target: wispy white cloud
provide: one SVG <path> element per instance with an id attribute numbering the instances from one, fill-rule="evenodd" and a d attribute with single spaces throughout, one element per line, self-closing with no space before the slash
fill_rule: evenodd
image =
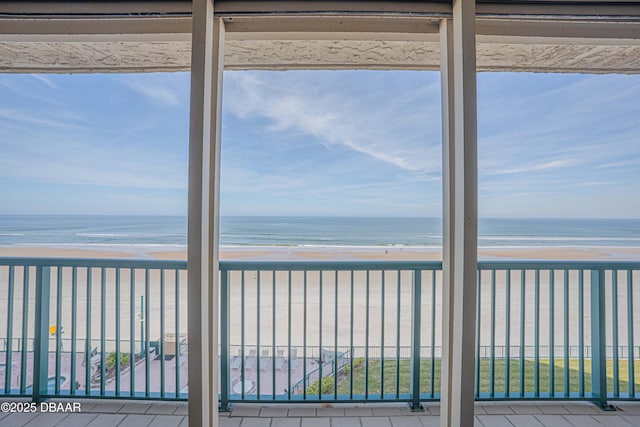
<path id="1" fill-rule="evenodd" d="M 633 166 L 640 165 L 640 158 L 635 158 L 637 159 L 625 160 L 619 161 L 606 163 L 602 164 L 598 164 L 594 166 L 596 169 L 615 168 L 619 168 Z"/>
<path id="2" fill-rule="evenodd" d="M 163 74 L 137 74 L 135 75 L 126 75 L 113 77 L 114 79 L 135 92 L 162 106 L 173 107 L 180 106 L 184 107 L 185 101 L 188 101 L 188 93 L 185 89 L 185 86 L 176 80 L 181 80 L 181 75 L 174 79 Z"/>
<path id="3" fill-rule="evenodd" d="M 484 174 L 491 175 L 497 175 L 514 174 L 534 172 L 541 171 L 546 171 L 552 169 L 557 169 L 566 167 L 574 163 L 572 160 L 565 159 L 561 160 L 555 160 L 547 161 L 540 163 L 534 163 L 524 164 L 520 166 L 516 167 L 499 170 L 486 170 Z"/>
<path id="4" fill-rule="evenodd" d="M 25 125 L 34 126 L 41 126 L 68 129 L 87 129 L 87 127 L 80 124 L 76 121 L 78 115 L 72 112 L 68 112 L 56 110 L 49 111 L 43 114 L 39 111 L 28 110 L 24 108 L 20 109 L 10 108 L 0 108 L 0 123 L 4 120 L 14 122 Z"/>
<path id="5" fill-rule="evenodd" d="M 439 109 L 439 89 L 423 83 L 430 81 L 422 76 L 409 88 L 398 88 L 399 75 L 390 75 L 387 81 L 371 74 L 353 77 L 320 73 L 266 73 L 230 73 L 225 76 L 226 81 L 223 102 L 228 116 L 224 119 L 222 165 L 222 212 L 248 214 L 246 206 L 252 206 L 257 212 L 300 214 L 363 215 L 438 215 L 441 210 L 440 186 L 441 151 Z"/>
<path id="6" fill-rule="evenodd" d="M 575 184 L 578 186 L 592 187 L 597 186 L 606 186 L 614 184 L 613 182 L 607 181 L 585 181 Z"/>
<path id="7" fill-rule="evenodd" d="M 49 78 L 43 75 L 39 74 L 31 74 L 31 77 L 38 81 L 39 82 L 52 89 L 58 89 L 59 86 L 55 83 Z"/>
<path id="8" fill-rule="evenodd" d="M 110 187 L 165 189 L 186 189 L 187 181 L 185 168 L 176 168 L 173 161 L 165 156 L 156 156 L 136 150 L 120 148 L 118 151 L 81 144 L 68 143 L 63 147 L 58 144 L 51 148 L 41 148 L 38 152 L 22 151 L 0 157 L 0 177 L 4 177 L 35 182 L 75 185 L 90 185 Z"/>
<path id="9" fill-rule="evenodd" d="M 161 118 L 155 110 L 151 114 L 144 110 L 134 111 L 121 86 L 115 84 L 112 76 L 96 76 L 92 78 L 80 75 L 75 82 L 67 76 L 23 76 L 14 80 L 12 90 L 19 90 L 20 86 L 28 87 L 36 97 L 56 87 L 60 97 L 50 100 L 43 96 L 36 101 L 21 98 L 12 100 L 0 94 L 0 148 L 3 154 L 0 158 L 0 177 L 36 183 L 106 187 L 185 190 L 187 185 L 186 153 L 188 134 L 186 128 L 187 114 Z M 173 81 L 171 85 L 179 88 L 180 82 Z M 34 81 L 39 83 L 39 90 L 33 87 Z M 182 150 L 173 147 L 182 142 Z M 180 135 L 176 130 L 182 128 L 184 133 Z M 127 76 L 119 76 L 125 82 Z"/>
<path id="10" fill-rule="evenodd" d="M 640 155 L 640 122 L 631 118 L 640 114 L 640 81 L 633 76 L 545 75 L 489 73 L 479 75 L 479 153 L 481 162 L 492 168 L 523 168 L 530 164 L 570 159 L 572 164 L 562 166 L 576 173 L 575 169 L 584 166 L 616 162 Z"/>
<path id="11" fill-rule="evenodd" d="M 427 105 L 404 93 L 378 90 L 377 94 L 359 92 L 353 88 L 333 88 L 315 83 L 312 77 L 296 79 L 299 75 L 284 79 L 282 75 L 274 75 L 239 73 L 228 73 L 225 96 L 226 104 L 232 113 L 242 119 L 263 118 L 269 120 L 265 130 L 272 132 L 302 132 L 328 147 L 335 145 L 343 146 L 363 155 L 382 161 L 404 170 L 413 171 L 438 170 L 441 161 L 439 155 L 439 123 L 434 130 L 428 127 L 439 122 Z M 436 88 L 422 88 L 435 93 Z M 423 93 L 417 87 L 415 92 Z"/>

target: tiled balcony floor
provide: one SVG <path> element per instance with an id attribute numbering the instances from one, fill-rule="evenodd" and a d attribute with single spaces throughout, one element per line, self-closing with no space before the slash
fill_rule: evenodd
<path id="1" fill-rule="evenodd" d="M 394 404 L 386 405 L 358 405 L 323 407 L 317 405 L 277 406 L 236 405 L 231 413 L 220 415 L 220 426 L 247 427 L 407 427 L 439 426 L 439 404 L 425 404 L 425 413 L 411 413 L 405 405 Z M 533 403 L 494 402 L 476 404 L 476 426 L 487 427 L 527 427 L 531 426 L 570 427 L 610 426 L 617 427 L 640 426 L 640 403 L 613 403 L 619 410 L 614 412 L 605 412 L 588 403 L 578 402 L 537 402 Z M 17 426 L 108 427 L 142 427 L 146 426 L 161 427 L 183 427 L 188 425 L 187 403 L 80 400 L 82 413 L 0 414 L 0 426 Z"/>

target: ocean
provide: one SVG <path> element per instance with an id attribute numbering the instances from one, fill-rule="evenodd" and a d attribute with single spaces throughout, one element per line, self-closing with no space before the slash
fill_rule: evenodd
<path id="1" fill-rule="evenodd" d="M 248 246 L 359 247 L 400 246 L 413 247 L 438 247 L 442 245 L 441 231 L 443 222 L 438 218 L 363 218 L 341 217 L 221 217 L 220 245 L 226 247 Z M 91 247 L 134 247 L 168 250 L 185 249 L 187 242 L 187 218 L 174 216 L 12 216 L 0 216 L 0 246 Z M 528 247 L 535 246 L 590 247 L 595 246 L 640 247 L 640 219 L 507 219 L 488 218 L 479 220 L 479 247 Z"/>

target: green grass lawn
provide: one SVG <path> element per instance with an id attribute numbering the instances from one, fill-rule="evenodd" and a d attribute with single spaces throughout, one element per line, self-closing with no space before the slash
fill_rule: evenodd
<path id="1" fill-rule="evenodd" d="M 354 359 L 353 380 L 347 367 L 346 374 L 338 378 L 338 394 L 349 394 L 351 381 L 353 381 L 353 394 L 365 394 L 365 372 L 364 359 Z M 395 359 L 384 360 L 384 394 L 396 394 L 396 363 Z M 370 395 L 380 394 L 380 360 L 370 359 L 368 373 L 368 391 Z M 533 359 L 524 359 L 524 392 L 535 392 L 535 363 Z M 410 393 L 410 373 L 411 369 L 409 360 L 401 360 L 399 368 L 399 393 Z M 540 359 L 539 368 L 539 392 L 544 393 L 550 392 L 550 369 L 549 360 Z M 495 393 L 503 393 L 505 389 L 505 360 L 496 358 L 494 372 L 495 382 L 494 389 Z M 431 360 L 421 360 L 420 388 L 422 393 L 429 393 L 431 389 Z M 569 359 L 569 392 L 578 392 L 580 379 L 578 359 Z M 520 360 L 511 360 L 510 367 L 510 392 L 517 392 L 521 391 L 520 376 Z M 480 393 L 490 392 L 490 360 L 481 360 L 480 367 Z M 554 389 L 556 393 L 564 393 L 564 360 L 558 358 L 555 362 Z M 619 390 L 623 393 L 628 392 L 629 387 L 628 376 L 628 361 L 619 361 Z M 584 390 L 588 393 L 591 389 L 591 360 L 584 360 Z M 434 366 L 434 393 L 440 393 L 440 360 L 436 360 Z M 608 390 L 613 390 L 613 361 L 607 361 L 607 374 Z M 635 361 L 635 383 L 636 390 L 640 390 L 640 361 Z M 333 394 L 333 379 L 329 380 L 325 378 L 323 393 Z M 312 384 L 308 390 L 308 394 L 318 394 L 318 384 Z"/>

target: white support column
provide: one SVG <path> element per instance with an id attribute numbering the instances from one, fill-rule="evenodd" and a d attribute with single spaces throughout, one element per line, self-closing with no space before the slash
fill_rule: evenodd
<path id="1" fill-rule="evenodd" d="M 188 345 L 189 427 L 218 426 L 218 270 L 219 210 L 221 103 L 223 64 L 224 25 L 221 20 L 213 18 L 213 0 L 193 0 L 193 13 L 190 118 L 189 165 L 188 264 Z"/>
<path id="2" fill-rule="evenodd" d="M 454 0 L 452 20 L 441 20 L 441 65 L 443 140 L 443 308 L 441 427 L 465 426 L 472 427 L 474 423 L 474 401 L 477 251 L 477 127 L 475 29 L 475 0 Z"/>
<path id="3" fill-rule="evenodd" d="M 441 394 L 440 402 L 441 406 L 441 426 L 449 426 L 451 417 L 451 390 L 450 383 L 452 379 L 451 370 L 453 354 L 451 350 L 451 334 L 453 322 L 453 300 L 454 290 L 452 286 L 455 277 L 452 266 L 454 256 L 453 245 L 455 233 L 455 209 L 453 204 L 455 191 L 454 158 L 455 148 L 453 142 L 455 131 L 454 121 L 453 78 L 453 56 L 451 48 L 452 42 L 452 20 L 442 19 L 440 26 L 440 44 L 442 132 L 443 180 L 443 278 L 442 301 L 442 327 Z"/>

